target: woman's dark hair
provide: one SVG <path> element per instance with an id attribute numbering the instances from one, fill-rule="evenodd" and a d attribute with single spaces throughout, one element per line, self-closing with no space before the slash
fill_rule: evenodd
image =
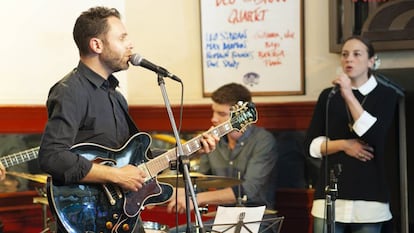
<path id="1" fill-rule="evenodd" d="M 373 46 L 370 40 L 367 39 L 363 37 L 356 35 L 349 37 L 343 42 L 343 46 L 347 41 L 354 39 L 358 40 L 364 44 L 367 47 L 368 57 L 371 58 L 374 56 L 375 56 L 375 51 Z"/>

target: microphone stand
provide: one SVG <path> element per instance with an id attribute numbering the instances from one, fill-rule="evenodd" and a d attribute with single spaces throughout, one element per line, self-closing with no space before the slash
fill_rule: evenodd
<path id="1" fill-rule="evenodd" d="M 206 233 L 204 228 L 199 210 L 197 201 L 193 187 L 189 173 L 189 161 L 188 156 L 184 154 L 177 128 L 175 122 L 171 107 L 166 90 L 165 86 L 164 77 L 159 73 L 157 73 L 158 77 L 158 84 L 160 87 L 168 114 L 172 128 L 177 144 L 178 157 L 179 167 L 182 168 L 183 178 L 185 186 L 186 208 L 187 225 L 186 229 L 186 233 L 190 233 L 191 219 L 191 212 L 189 207 L 190 201 L 189 199 L 191 194 L 192 201 L 194 206 L 194 210 L 199 227 L 202 233 Z"/>
<path id="2" fill-rule="evenodd" d="M 335 231 L 335 203 L 338 191 L 337 184 L 337 179 L 334 173 L 334 172 L 333 168 L 330 172 L 330 185 L 326 187 L 325 191 L 326 193 L 326 206 L 327 218 L 326 216 L 327 222 L 327 232 L 330 233 L 334 233 Z"/>
<path id="3" fill-rule="evenodd" d="M 326 219 L 327 233 L 335 233 L 335 203 L 338 193 L 337 181 L 338 182 L 337 176 L 339 176 L 342 171 L 342 164 L 337 164 L 331 169 L 329 174 L 330 178 L 329 185 L 327 185 L 328 167 L 328 156 L 326 153 L 325 158 L 325 185 L 326 183 L 325 192 L 325 203 Z M 326 117 L 325 134 L 328 138 L 328 134 L 329 122 L 328 124 L 329 116 L 329 104 L 331 99 L 339 89 L 339 86 L 334 86 L 328 96 L 326 106 Z M 328 148 L 328 140 L 325 143 L 325 151 L 327 154 Z M 336 172 L 335 170 L 336 167 Z"/>

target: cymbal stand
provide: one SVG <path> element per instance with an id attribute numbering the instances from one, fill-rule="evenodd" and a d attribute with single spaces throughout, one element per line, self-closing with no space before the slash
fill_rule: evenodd
<path id="1" fill-rule="evenodd" d="M 47 205 L 45 203 L 41 202 L 38 203 L 41 204 L 42 208 L 42 213 L 43 229 L 47 229 L 48 227 L 48 222 L 47 209 Z M 42 188 L 40 188 L 36 187 L 36 190 L 40 197 L 43 198 L 47 198 L 47 196 L 45 190 Z M 35 202 L 35 199 L 32 201 Z"/>
<path id="2" fill-rule="evenodd" d="M 39 188 L 37 187 L 35 188 L 40 197 L 34 197 L 33 199 L 33 203 L 37 203 L 41 205 L 42 209 L 42 220 L 43 230 L 39 233 L 55 232 L 55 226 L 52 224 L 54 224 L 48 216 L 48 203 L 43 200 L 46 199 L 47 201 L 47 195 L 45 190 L 43 189 L 45 188 Z"/>
<path id="3" fill-rule="evenodd" d="M 187 155 L 185 155 L 182 147 L 181 142 L 175 122 L 171 107 L 166 90 L 164 81 L 163 76 L 160 71 L 158 74 L 158 84 L 160 87 L 168 114 L 169 118 L 172 128 L 177 144 L 177 154 L 179 163 L 178 167 L 182 169 L 185 189 L 186 205 L 188 207 L 190 206 L 190 202 L 189 198 L 191 197 L 193 204 L 194 208 L 194 212 L 196 216 L 196 220 L 198 221 L 199 227 L 202 233 L 205 233 L 205 231 L 198 206 L 197 200 L 194 191 L 191 179 L 189 173 L 189 160 Z M 186 233 L 190 233 L 191 219 L 191 213 L 190 208 L 186 208 L 187 226 Z M 180 81 L 181 85 L 183 83 Z"/>
<path id="4" fill-rule="evenodd" d="M 244 194 L 242 198 L 241 189 L 242 189 L 241 182 L 238 186 L 238 195 L 236 205 L 238 207 L 244 207 L 244 204 L 247 200 L 247 196 L 245 195 Z M 241 175 L 239 170 L 238 175 L 238 179 L 241 180 Z"/>

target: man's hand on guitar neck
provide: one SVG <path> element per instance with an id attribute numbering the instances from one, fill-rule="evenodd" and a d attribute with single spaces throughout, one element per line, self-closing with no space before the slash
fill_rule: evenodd
<path id="1" fill-rule="evenodd" d="M 202 145 L 202 148 L 196 152 L 199 154 L 203 154 L 207 153 L 207 154 L 216 149 L 216 144 L 217 144 L 220 138 L 218 136 L 204 132 L 204 133 L 200 135 L 202 136 L 200 140 Z M 211 127 L 210 129 L 214 128 L 215 127 Z"/>
<path id="2" fill-rule="evenodd" d="M 122 189 L 130 191 L 138 191 L 143 185 L 145 181 L 146 174 L 139 167 L 131 165 L 127 165 L 122 167 L 113 167 L 94 163 L 91 169 L 87 175 L 81 180 L 82 182 L 105 183 L 113 183 L 121 187 Z"/>

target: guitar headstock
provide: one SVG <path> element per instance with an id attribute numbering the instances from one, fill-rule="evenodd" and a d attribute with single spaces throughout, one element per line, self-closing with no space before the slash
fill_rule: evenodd
<path id="1" fill-rule="evenodd" d="M 257 122 L 257 111 L 253 102 L 245 102 L 239 101 L 239 102 L 231 107 L 231 113 L 230 122 L 233 128 L 239 131 L 243 132 L 245 131 L 247 126 L 256 122 Z"/>

